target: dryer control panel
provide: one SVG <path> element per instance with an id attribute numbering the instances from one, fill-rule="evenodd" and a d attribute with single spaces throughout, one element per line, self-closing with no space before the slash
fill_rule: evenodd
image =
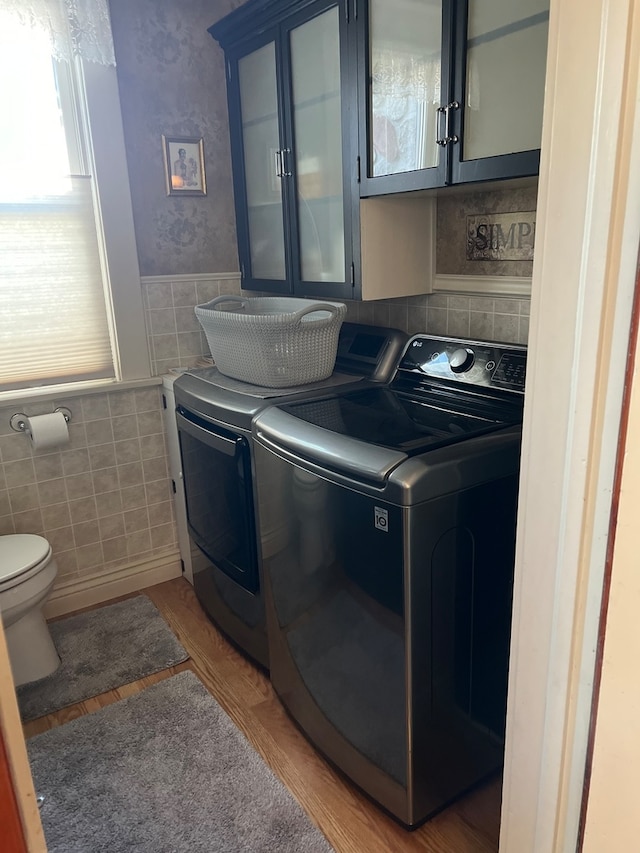
<path id="1" fill-rule="evenodd" d="M 505 344 L 427 335 L 415 335 L 408 343 L 399 365 L 399 372 L 455 382 L 487 388 L 495 388 L 517 393 L 524 393 L 526 370 L 527 347 L 514 344 Z"/>

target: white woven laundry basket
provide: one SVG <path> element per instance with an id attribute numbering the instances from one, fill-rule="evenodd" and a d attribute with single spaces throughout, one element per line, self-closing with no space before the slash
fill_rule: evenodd
<path id="1" fill-rule="evenodd" d="M 315 301 L 291 297 L 266 297 L 246 298 L 235 296 L 221 296 L 195 308 L 195 313 L 205 332 L 215 365 L 224 375 L 253 384 L 277 388 L 304 384 L 319 381 L 331 375 L 335 364 L 339 332 L 347 310 L 343 303 Z"/>

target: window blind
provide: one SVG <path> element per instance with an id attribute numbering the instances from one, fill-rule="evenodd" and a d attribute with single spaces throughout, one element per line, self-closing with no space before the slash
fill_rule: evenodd
<path id="1" fill-rule="evenodd" d="M 114 362 L 92 194 L 92 178 L 83 176 L 64 179 L 65 190 L 22 203 L 0 203 L 0 380 L 0 390 L 4 390 L 114 377 Z"/>

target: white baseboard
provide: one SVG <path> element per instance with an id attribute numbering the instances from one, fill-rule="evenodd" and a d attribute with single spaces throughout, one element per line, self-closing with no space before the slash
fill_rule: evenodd
<path id="1" fill-rule="evenodd" d="M 61 581 L 54 589 L 44 609 L 45 618 L 50 618 L 66 614 L 79 609 L 102 603 L 114 598 L 181 576 L 182 570 L 179 551 L 175 550 L 110 572 Z"/>

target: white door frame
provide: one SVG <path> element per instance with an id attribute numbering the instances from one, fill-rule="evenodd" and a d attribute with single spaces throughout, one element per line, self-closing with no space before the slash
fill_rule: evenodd
<path id="1" fill-rule="evenodd" d="M 549 45 L 532 298 L 521 478 L 500 853 L 575 852 L 582 794 L 600 605 L 631 307 L 640 234 L 640 136 L 638 113 L 638 47 L 640 39 L 638 0 L 551 0 Z"/>

